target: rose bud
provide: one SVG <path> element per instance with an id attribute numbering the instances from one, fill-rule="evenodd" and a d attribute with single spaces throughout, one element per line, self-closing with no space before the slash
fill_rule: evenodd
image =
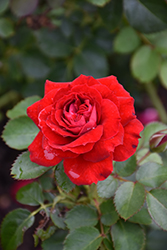
<path id="1" fill-rule="evenodd" d="M 105 179 L 113 172 L 113 161 L 123 161 L 127 159 L 135 153 L 138 143 L 140 137 L 139 133 L 143 130 L 143 126 L 140 121 L 136 119 L 134 107 L 134 100 L 130 95 L 117 80 L 115 76 L 111 76 L 99 79 L 95 79 L 90 76 L 81 75 L 72 82 L 62 83 L 51 82 L 47 80 L 45 84 L 45 93 L 44 98 L 30 106 L 27 110 L 28 115 L 38 127 L 40 131 L 28 148 L 31 161 L 47 167 L 56 165 L 64 159 L 64 171 L 73 183 L 80 185 L 88 185 Z"/>
<path id="2" fill-rule="evenodd" d="M 164 152 L 167 148 L 167 129 L 163 130 L 162 130 L 152 135 L 150 138 L 149 145 L 150 143 L 150 151 L 155 152 Z"/>

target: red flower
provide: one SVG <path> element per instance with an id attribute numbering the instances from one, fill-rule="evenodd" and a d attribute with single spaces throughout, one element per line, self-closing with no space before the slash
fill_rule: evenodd
<path id="1" fill-rule="evenodd" d="M 134 100 L 118 81 L 114 76 L 98 79 L 88 76 L 81 75 L 73 81 L 68 83 L 56 83 L 47 80 L 45 86 L 45 95 L 43 99 L 30 106 L 27 110 L 28 115 L 35 123 L 39 127 L 40 131 L 29 147 L 31 161 L 44 166 L 52 166 L 57 164 L 64 159 L 64 171 L 74 184 L 81 185 L 96 183 L 103 180 L 109 176 L 113 169 L 112 161 L 124 161 L 135 153 L 138 143 L 139 134 L 143 128 L 141 122 L 136 118 L 134 108 Z"/>

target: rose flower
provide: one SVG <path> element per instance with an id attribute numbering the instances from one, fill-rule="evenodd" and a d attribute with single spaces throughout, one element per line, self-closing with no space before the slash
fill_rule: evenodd
<path id="1" fill-rule="evenodd" d="M 111 76 L 99 79 L 95 79 L 90 76 L 81 75 L 73 81 L 66 83 L 60 83 L 52 82 L 47 80 L 45 84 L 45 93 L 44 98 L 30 106 L 27 110 L 28 115 L 38 127 L 40 131 L 28 148 L 30 153 L 30 157 L 31 161 L 44 166 L 54 166 L 64 159 L 64 171 L 73 183 L 80 185 L 84 185 L 98 182 L 107 178 L 113 170 L 112 161 L 123 161 L 127 159 L 135 153 L 138 144 L 139 134 L 142 130 L 143 126 L 140 121 L 136 118 L 134 108 L 134 100 L 118 81 L 115 76 Z"/>

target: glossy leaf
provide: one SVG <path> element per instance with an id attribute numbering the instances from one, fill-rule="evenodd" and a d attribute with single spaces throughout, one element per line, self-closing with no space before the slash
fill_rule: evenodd
<path id="1" fill-rule="evenodd" d="M 59 250 L 63 250 L 63 243 L 67 234 L 67 231 L 61 230 L 57 230 L 51 237 L 46 240 L 45 239 L 42 243 L 42 249 L 45 250 L 49 250 L 54 249 Z"/>
<path id="2" fill-rule="evenodd" d="M 114 167 L 114 171 L 119 175 L 125 177 L 130 176 L 136 169 L 136 156 L 134 155 L 132 156 L 128 159 L 128 160 L 120 162 L 115 162 Z"/>
<path id="3" fill-rule="evenodd" d="M 40 176 L 53 167 L 46 167 L 35 164 L 36 163 L 31 162 L 29 157 L 30 153 L 29 152 L 25 152 L 20 155 L 19 156 L 14 163 L 12 168 L 11 171 L 11 175 L 16 179 L 24 180 L 27 179 L 32 179 L 36 178 Z"/>
<path id="4" fill-rule="evenodd" d="M 64 191 L 68 193 L 69 192 L 75 187 L 75 184 L 71 182 L 71 181 L 68 177 L 64 172 L 64 169 L 62 161 L 61 163 L 59 163 L 57 167 L 55 172 L 55 176 L 57 183 Z"/>
<path id="5" fill-rule="evenodd" d="M 9 120 L 4 129 L 2 137 L 3 139 L 9 147 L 20 150 L 25 149 L 29 146 L 34 139 L 37 134 L 39 130 L 38 128 L 30 118 L 26 116 L 20 116 L 22 117 L 18 117 L 12 120 Z"/>
<path id="6" fill-rule="evenodd" d="M 167 198 L 166 200 L 167 194 L 167 190 L 163 189 L 153 189 L 155 190 L 151 190 L 148 194 L 147 192 L 146 202 L 147 201 L 148 210 L 152 218 L 155 222 L 158 226 L 159 225 L 162 229 L 167 231 Z"/>
<path id="7" fill-rule="evenodd" d="M 145 199 L 145 190 L 143 186 L 139 183 L 128 182 L 124 182 L 117 190 L 114 198 L 114 202 L 116 207 L 117 212 L 119 213 L 122 218 L 127 219 L 133 215 L 141 208 L 144 203 Z"/>
<path id="8" fill-rule="evenodd" d="M 36 9 L 38 2 L 38 0 L 23 0 L 25 1 L 19 0 L 11 0 L 10 6 L 12 11 L 15 15 L 19 17 L 26 16 L 32 13 L 34 13 L 32 12 Z"/>
<path id="9" fill-rule="evenodd" d="M 62 217 L 58 208 L 56 206 L 55 209 L 50 212 L 50 216 L 52 221 L 54 224 L 55 225 L 60 228 L 63 229 L 65 229 L 66 226 L 64 222 L 64 218 Z"/>
<path id="10" fill-rule="evenodd" d="M 112 226 L 111 231 L 112 239 L 114 243 L 114 249 L 117 250 L 142 250 L 145 242 L 145 236 L 143 231 L 141 227 L 138 225 L 128 222 L 124 222 L 123 220 L 119 220 L 116 224 Z"/>
<path id="11" fill-rule="evenodd" d="M 148 186 L 154 188 L 159 187 L 166 179 L 167 181 L 167 170 L 166 166 L 163 166 L 153 162 L 148 162 L 142 165 L 141 165 L 136 174 L 136 180 L 142 184 L 146 186 Z"/>
<path id="12" fill-rule="evenodd" d="M 66 238 L 65 242 L 64 243 L 64 249 L 62 250 L 83 250 L 98 249 L 102 240 L 102 238 L 99 232 L 96 228 L 92 227 L 80 227 L 82 228 L 77 228 L 70 233 Z"/>
<path id="13" fill-rule="evenodd" d="M 80 227 L 89 226 L 94 226 L 97 224 L 98 220 L 97 214 L 96 210 L 92 208 L 85 205 L 77 205 L 68 212 L 67 211 L 65 222 L 70 230 L 73 230 Z"/>
<path id="14" fill-rule="evenodd" d="M 125 14 L 131 26 L 143 33 L 152 33 L 157 32 L 163 30 L 165 30 L 167 27 L 166 23 L 165 23 L 153 13 L 152 12 L 152 11 L 143 5 L 144 4 L 137 0 L 124 0 L 124 8 Z"/>
<path id="15" fill-rule="evenodd" d="M 167 61 L 163 61 L 162 65 L 161 63 L 160 73 L 160 77 L 162 85 L 166 88 L 167 88 Z"/>
<path id="16" fill-rule="evenodd" d="M 19 245 L 23 242 L 23 237 L 24 233 L 27 229 L 31 227 L 34 222 L 34 216 L 30 216 L 30 212 L 28 210 L 19 208 L 19 209 L 14 210 L 8 214 L 7 215 L 4 219 L 1 225 L 1 233 L 2 245 L 4 250 L 16 250 Z M 7 237 L 7 235 L 9 236 L 10 234 L 10 237 Z"/>
<path id="17" fill-rule="evenodd" d="M 119 218 L 119 217 L 116 211 L 112 200 L 108 200 L 101 203 L 100 207 L 101 215 L 102 213 L 101 220 L 101 221 L 104 225 L 109 226 L 110 226 L 116 223 L 116 222 Z"/>
<path id="18" fill-rule="evenodd" d="M 33 206 L 37 206 L 44 203 L 44 197 L 42 193 L 42 189 L 40 185 L 36 182 L 33 182 L 19 189 L 19 190 L 16 195 L 16 200 L 22 204 L 24 204 Z"/>
<path id="19" fill-rule="evenodd" d="M 129 27 L 122 28 L 118 34 L 117 35 L 114 41 L 114 48 L 115 52 L 122 53 L 130 53 L 134 51 L 140 44 L 140 39 L 137 33 L 133 28 L 128 26 Z"/>
<path id="20" fill-rule="evenodd" d="M 103 198 L 109 198 L 113 196 L 114 196 L 114 194 L 119 184 L 118 185 L 118 180 L 114 178 L 111 175 L 108 177 L 103 181 L 99 181 L 97 184 L 97 191 L 99 196 Z"/>
<path id="21" fill-rule="evenodd" d="M 14 33 L 14 28 L 12 22 L 8 19 L 4 18 L 0 18 L 0 37 L 5 38 L 7 38 L 13 35 Z"/>
<path id="22" fill-rule="evenodd" d="M 152 220 L 148 212 L 147 208 L 143 207 L 142 207 L 140 211 L 135 214 L 130 218 L 129 219 L 130 222 L 132 222 L 145 225 L 150 225 L 152 222 Z"/>
<path id="23" fill-rule="evenodd" d="M 144 45 L 138 49 L 135 53 L 132 58 L 131 65 L 132 74 L 133 74 L 135 78 L 137 78 L 140 82 L 145 83 L 151 81 L 157 76 L 160 64 L 160 59 L 159 55 L 156 51 L 152 49 L 148 46 L 146 45 Z"/>
<path id="24" fill-rule="evenodd" d="M 21 101 L 10 110 L 7 111 L 7 117 L 11 119 L 17 118 L 17 117 L 21 116 L 25 116 L 27 114 L 26 111 L 29 106 L 41 99 L 39 96 L 31 96 L 33 97 L 28 97 L 25 99 Z"/>

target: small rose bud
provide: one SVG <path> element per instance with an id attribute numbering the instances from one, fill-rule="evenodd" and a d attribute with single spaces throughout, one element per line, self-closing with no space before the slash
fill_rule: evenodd
<path id="1" fill-rule="evenodd" d="M 153 152 L 164 152 L 167 148 L 167 129 L 159 131 L 158 132 L 152 135 L 149 142 L 150 146 L 150 150 Z"/>

